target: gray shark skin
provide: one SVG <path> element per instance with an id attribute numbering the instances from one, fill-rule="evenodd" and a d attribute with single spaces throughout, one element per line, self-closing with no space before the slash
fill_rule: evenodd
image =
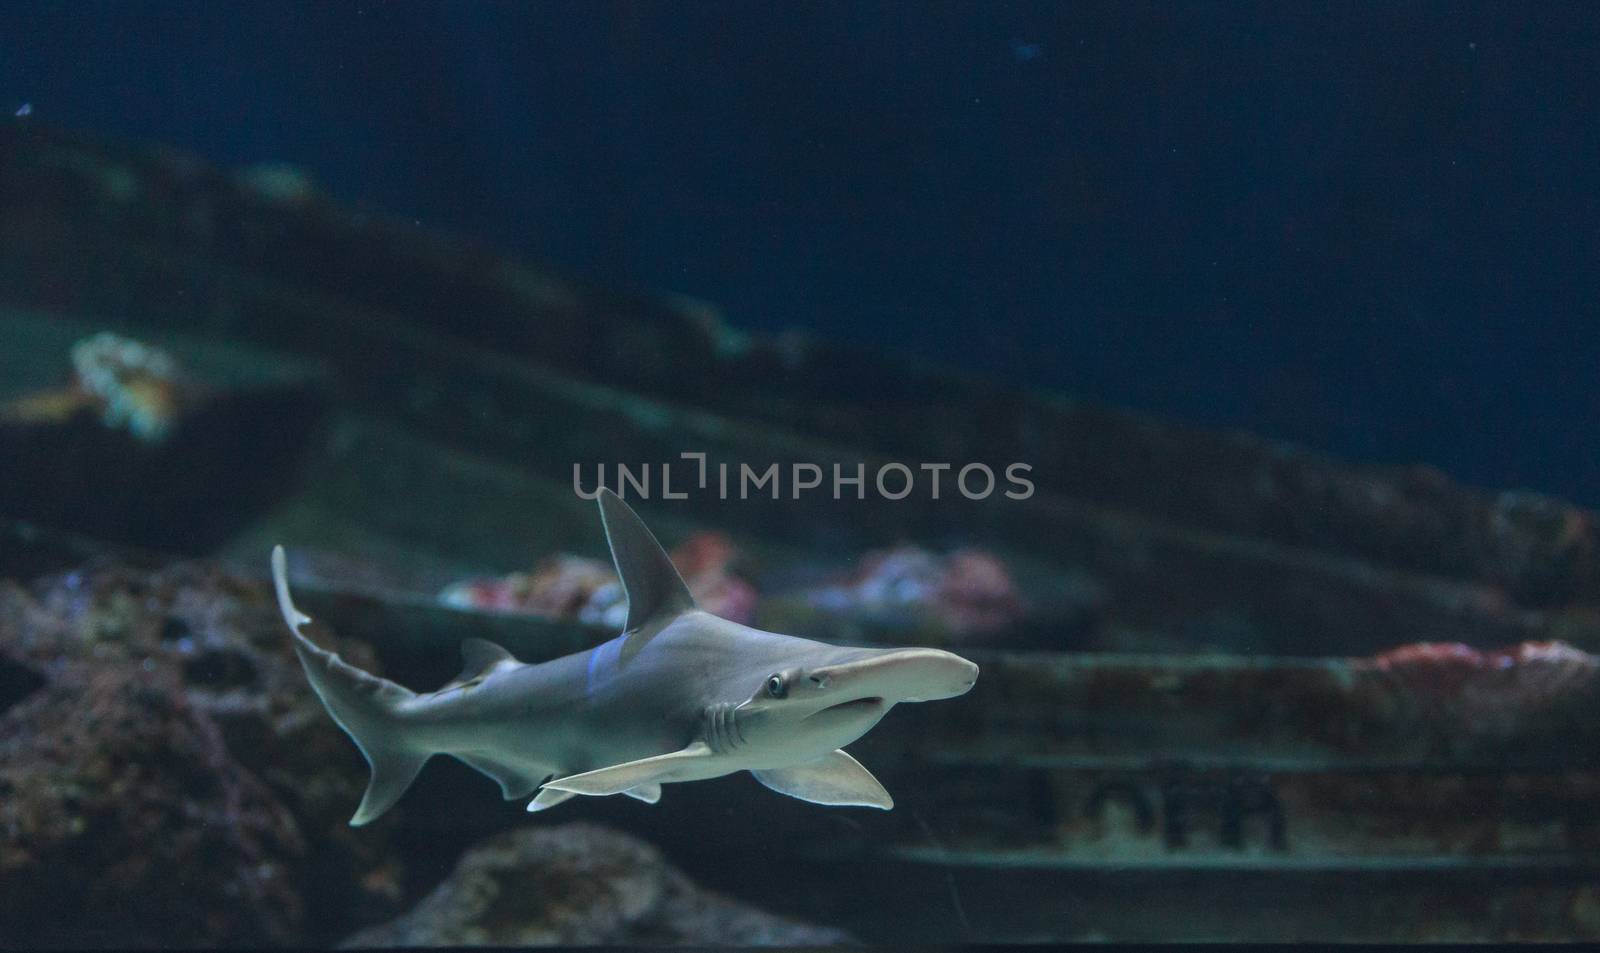
<path id="1" fill-rule="evenodd" d="M 372 768 L 370 784 L 350 824 L 365 825 L 393 806 L 434 754 L 452 755 L 498 782 L 506 799 L 534 796 L 527 810 L 543 810 L 576 795 L 602 796 L 621 793 L 655 804 L 665 783 L 709 779 L 747 769 L 774 791 L 819 804 L 893 808 L 892 798 L 866 769 L 841 749 L 870 730 L 895 705 L 964 695 L 976 681 L 978 666 L 949 652 L 927 648 L 877 649 L 841 647 L 750 628 L 700 611 L 661 546 L 629 506 L 604 488 L 597 498 L 615 565 L 628 598 L 629 614 L 623 634 L 592 649 L 539 664 L 524 664 L 495 644 L 471 638 L 461 645 L 465 668 L 457 679 L 432 693 L 417 693 L 354 667 L 309 640 L 300 630 L 309 620 L 291 602 L 282 546 L 274 547 L 272 565 L 279 604 L 310 683 L 333 719 L 355 741 Z"/>

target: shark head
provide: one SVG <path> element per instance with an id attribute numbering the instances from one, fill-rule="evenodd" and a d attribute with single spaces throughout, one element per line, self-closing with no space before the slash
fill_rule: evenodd
<path id="1" fill-rule="evenodd" d="M 875 725 L 896 703 L 939 700 L 965 694 L 975 683 L 979 668 L 973 663 L 949 652 L 928 648 L 884 649 L 835 649 L 811 642 L 819 651 L 766 675 L 748 698 L 733 710 L 740 735 L 754 750 L 762 747 L 831 750 L 851 743 Z"/>

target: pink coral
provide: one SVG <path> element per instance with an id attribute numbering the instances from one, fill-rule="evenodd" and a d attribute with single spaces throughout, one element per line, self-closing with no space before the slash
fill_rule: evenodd
<path id="1" fill-rule="evenodd" d="M 684 578 L 698 604 L 711 613 L 738 622 L 747 623 L 753 618 L 758 596 L 753 586 L 730 573 L 729 568 L 737 552 L 730 539 L 724 534 L 716 532 L 702 532 L 690 537 L 671 552 L 671 559 Z"/>
<path id="2" fill-rule="evenodd" d="M 1510 730 L 1519 714 L 1547 709 L 1589 685 L 1600 670 L 1600 659 L 1563 642 L 1527 642 L 1486 652 L 1458 643 L 1419 643 L 1386 651 L 1365 662 L 1367 666 L 1392 674 L 1426 710 L 1436 715 L 1461 717 L 1486 730 Z"/>
<path id="3" fill-rule="evenodd" d="M 902 613 L 928 620 L 956 634 L 989 634 L 1017 623 L 1027 608 L 1004 562 L 994 555 L 979 549 L 961 549 L 942 557 L 910 543 L 895 547 L 866 553 L 856 571 L 840 583 L 813 592 L 813 600 L 831 609 L 881 615 Z"/>
<path id="4" fill-rule="evenodd" d="M 1025 607 L 1020 593 L 1004 564 L 998 557 L 978 549 L 963 549 L 947 556 L 937 592 L 937 599 L 957 631 L 984 632 L 997 631 L 1015 623 L 1022 617 Z"/>
<path id="5" fill-rule="evenodd" d="M 620 601 L 620 588 L 610 566 L 602 561 L 558 553 L 542 561 L 529 573 L 514 572 L 500 577 L 481 577 L 453 583 L 441 593 L 441 599 L 448 604 L 480 610 L 531 614 L 561 619 L 600 620 L 609 606 Z"/>
<path id="6" fill-rule="evenodd" d="M 544 559 L 531 573 L 512 573 L 504 576 L 470 579 L 451 584 L 440 595 L 447 604 L 482 610 L 533 614 L 558 619 L 570 619 L 617 628 L 626 622 L 626 599 L 609 562 L 560 554 Z M 690 537 L 670 555 L 701 608 L 734 621 L 747 622 L 752 618 L 757 597 L 753 586 L 728 572 L 736 551 L 726 535 L 707 531 Z"/>

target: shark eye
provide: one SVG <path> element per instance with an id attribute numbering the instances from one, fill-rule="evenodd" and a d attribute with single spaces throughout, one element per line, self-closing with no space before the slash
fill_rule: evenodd
<path id="1" fill-rule="evenodd" d="M 782 675 L 778 674 L 772 674 L 766 682 L 766 690 L 770 697 L 782 699 L 787 696 L 787 687 L 786 682 Z"/>

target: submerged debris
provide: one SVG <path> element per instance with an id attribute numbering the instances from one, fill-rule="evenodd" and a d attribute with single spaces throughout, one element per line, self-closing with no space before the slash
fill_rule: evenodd
<path id="1" fill-rule="evenodd" d="M 557 619 L 574 619 L 599 626 L 619 627 L 626 623 L 627 600 L 609 561 L 559 554 L 543 560 L 531 573 L 512 573 L 499 577 L 483 577 L 454 582 L 442 591 L 439 598 L 448 605 L 479 610 L 532 614 Z M 701 607 L 730 620 L 748 623 L 753 613 L 757 598 L 753 586 L 728 571 L 737 551 L 724 533 L 704 532 L 691 537 L 671 552 L 670 557 Z"/>

